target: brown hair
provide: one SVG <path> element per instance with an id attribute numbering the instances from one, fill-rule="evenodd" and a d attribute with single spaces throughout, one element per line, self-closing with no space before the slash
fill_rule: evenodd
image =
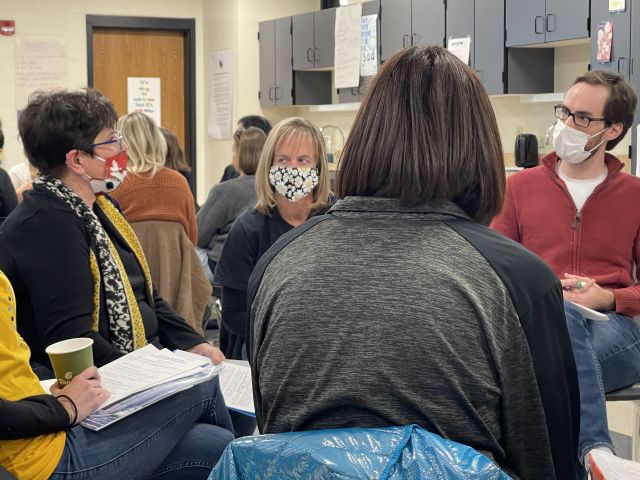
<path id="1" fill-rule="evenodd" d="M 620 123 L 624 126 L 621 133 L 618 137 L 607 142 L 606 150 L 611 150 L 622 140 L 633 123 L 637 101 L 637 97 L 632 87 L 626 79 L 617 73 L 611 71 L 597 70 L 593 70 L 581 75 L 576 78 L 573 85 L 580 83 L 586 83 L 590 85 L 600 85 L 605 87 L 610 91 L 604 107 L 603 116 L 609 124 Z"/>
<path id="2" fill-rule="evenodd" d="M 160 127 L 160 130 L 164 137 L 167 145 L 167 152 L 165 162 L 166 167 L 184 174 L 187 174 L 191 172 L 191 168 L 186 161 L 184 157 L 184 154 L 179 144 L 177 137 L 174 132 L 169 129 L 164 127 Z"/>
<path id="3" fill-rule="evenodd" d="M 239 138 L 237 145 L 238 157 L 238 167 L 245 175 L 254 175 L 257 169 L 263 147 L 266 139 L 266 135 L 260 128 L 254 127 L 249 127 L 237 131 Z"/>
<path id="4" fill-rule="evenodd" d="M 274 189 L 269 181 L 269 172 L 276 152 L 284 140 L 291 138 L 302 138 L 306 137 L 311 139 L 315 153 L 319 178 L 317 186 L 313 190 L 313 202 L 311 206 L 312 210 L 320 209 L 330 203 L 330 187 L 328 167 L 325 151 L 324 139 L 318 128 L 310 122 L 300 117 L 290 117 L 279 122 L 271 131 L 265 143 L 257 169 L 255 182 L 258 201 L 256 207 L 259 212 L 265 215 L 270 215 L 270 210 L 276 207 L 276 195 Z"/>
<path id="5" fill-rule="evenodd" d="M 368 89 L 343 151 L 336 181 L 337 197 L 354 196 L 398 197 L 404 205 L 415 205 L 429 199 L 442 199 L 452 201 L 478 222 L 486 224 L 501 210 L 505 189 L 505 177 L 502 147 L 495 116 L 486 91 L 474 71 L 441 46 L 428 46 L 401 50 L 386 61 Z"/>

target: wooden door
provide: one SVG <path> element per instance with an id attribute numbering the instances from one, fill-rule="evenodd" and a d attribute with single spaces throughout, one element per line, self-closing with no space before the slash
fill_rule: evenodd
<path id="1" fill-rule="evenodd" d="M 184 62 L 185 38 L 183 32 L 113 28 L 93 28 L 93 87 L 100 91 L 112 101 L 119 115 L 127 114 L 127 77 L 153 77 L 160 78 L 161 120 L 163 126 L 175 132 L 182 148 L 185 149 L 185 69 Z"/>

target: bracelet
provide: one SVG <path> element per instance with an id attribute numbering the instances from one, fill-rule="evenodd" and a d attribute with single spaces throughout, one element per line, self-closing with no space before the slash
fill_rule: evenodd
<path id="1" fill-rule="evenodd" d="M 77 420 L 78 416 L 78 410 L 76 405 L 72 399 L 68 396 L 63 394 L 59 394 L 61 395 L 56 396 L 56 399 L 64 398 L 68 400 L 73 408 L 73 418 L 70 423 L 69 426 L 74 426 Z"/>

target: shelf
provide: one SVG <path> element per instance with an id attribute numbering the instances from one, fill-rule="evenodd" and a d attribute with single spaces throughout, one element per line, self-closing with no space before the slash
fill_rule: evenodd
<path id="1" fill-rule="evenodd" d="M 309 112 L 327 112 L 350 111 L 357 111 L 360 106 L 360 102 L 354 102 L 352 103 L 326 104 L 324 105 L 309 105 Z"/>
<path id="2" fill-rule="evenodd" d="M 562 103 L 564 96 L 564 92 L 555 92 L 557 93 L 536 94 L 520 95 L 520 103 Z"/>

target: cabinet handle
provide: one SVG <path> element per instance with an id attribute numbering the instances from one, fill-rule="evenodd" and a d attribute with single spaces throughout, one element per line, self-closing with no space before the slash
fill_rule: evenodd
<path id="1" fill-rule="evenodd" d="M 621 61 L 626 60 L 627 62 L 627 71 L 628 69 L 628 59 L 625 57 L 619 57 L 617 61 L 617 70 L 619 74 L 624 76 L 627 77 L 628 77 L 628 70 L 627 72 L 623 72 L 621 68 Z"/>
<path id="2" fill-rule="evenodd" d="M 311 48 L 308 48 L 307 51 L 307 60 L 309 63 L 313 63 L 313 61 L 311 57 Z"/>
<path id="3" fill-rule="evenodd" d="M 546 31 L 549 32 L 554 32 L 555 30 L 555 14 L 547 14 L 546 17 Z"/>
<path id="4" fill-rule="evenodd" d="M 314 56 L 314 61 L 317 62 L 319 61 L 319 48 L 315 47 L 314 48 L 314 53 L 313 58 Z"/>
<path id="5" fill-rule="evenodd" d="M 407 43 L 409 39 L 409 35 L 408 34 L 404 34 L 406 35 L 403 35 L 403 48 L 405 48 L 407 47 Z"/>
<path id="6" fill-rule="evenodd" d="M 273 91 L 274 93 L 274 87 L 269 87 L 269 92 L 268 97 L 269 95 L 269 100 L 274 100 Z"/>
<path id="7" fill-rule="evenodd" d="M 357 87 L 352 87 L 351 89 L 351 93 L 353 96 L 357 96 L 358 95 L 358 91 Z"/>
<path id="8" fill-rule="evenodd" d="M 418 42 L 417 41 L 417 34 L 415 33 L 414 32 L 411 36 L 411 46 L 416 46 Z"/>
<path id="9" fill-rule="evenodd" d="M 275 87 L 275 100 L 277 101 L 282 99 L 278 96 L 278 89 L 282 90 L 282 87 Z"/>
<path id="10" fill-rule="evenodd" d="M 544 33 L 544 17 L 540 16 L 536 16 L 534 22 L 534 30 L 536 34 L 540 34 Z"/>
<path id="11" fill-rule="evenodd" d="M 482 80 L 483 74 L 482 70 L 476 70 L 476 73 L 478 77 Z"/>

